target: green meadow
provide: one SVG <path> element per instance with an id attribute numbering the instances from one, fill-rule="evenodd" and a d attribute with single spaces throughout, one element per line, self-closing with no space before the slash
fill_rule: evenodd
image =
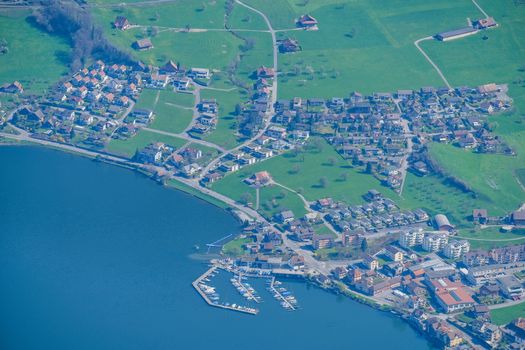
<path id="1" fill-rule="evenodd" d="M 133 25 L 166 27 L 175 28 L 184 28 L 188 25 L 194 28 L 223 28 L 224 22 L 224 0 L 218 1 L 206 1 L 182 0 L 175 2 L 145 6 L 136 6 L 129 2 L 124 5 L 113 7 L 96 7 L 92 10 L 94 15 L 101 24 L 110 29 L 114 20 L 117 16 L 125 16 Z"/>
<path id="2" fill-rule="evenodd" d="M 193 110 L 194 96 L 190 94 L 176 93 L 170 90 L 160 90 L 158 100 L 153 109 L 155 112 L 155 118 L 153 122 L 149 127 L 155 129 L 173 133 L 182 133 L 190 123 L 193 117 Z"/>
<path id="3" fill-rule="evenodd" d="M 498 325 L 502 325 L 507 324 L 519 317 L 523 317 L 525 314 L 525 302 L 521 302 L 521 303 L 511 306 L 498 309 L 491 310 L 490 314 L 493 322 Z"/>
<path id="4" fill-rule="evenodd" d="M 417 50 L 413 43 L 417 39 L 428 36 L 447 29 L 465 26 L 467 17 L 474 18 L 479 17 L 479 12 L 470 1 L 443 0 L 430 2 L 421 0 L 400 1 L 356 1 L 352 2 L 310 1 L 304 6 L 300 6 L 301 2 L 291 1 L 279 1 L 279 6 L 275 6 L 275 2 L 264 0 L 252 0 L 248 2 L 268 14 L 272 23 L 276 28 L 287 29 L 294 27 L 294 19 L 305 13 L 311 13 L 319 22 L 319 31 L 286 31 L 279 33 L 281 37 L 292 37 L 299 40 L 303 50 L 298 53 L 280 55 L 280 97 L 289 98 L 294 96 L 317 97 L 345 96 L 351 91 L 356 90 L 366 93 L 377 91 L 392 91 L 403 88 L 417 88 L 428 85 L 440 85 L 442 82 L 429 64 Z"/>
<path id="5" fill-rule="evenodd" d="M 351 203 L 363 203 L 362 195 L 370 189 L 375 188 L 381 191 L 384 195 L 394 198 L 399 196 L 386 187 L 381 186 L 380 182 L 373 177 L 351 166 L 348 161 L 343 160 L 323 139 L 314 138 L 320 147 L 310 148 L 299 154 L 289 152 L 253 165 L 244 168 L 237 172 L 228 175 L 213 185 L 213 189 L 230 197 L 238 200 L 244 192 L 249 191 L 249 187 L 241 184 L 242 180 L 256 172 L 265 170 L 269 172 L 275 181 L 303 194 L 307 200 L 312 201 L 325 197 L 331 197 Z"/>
<path id="6" fill-rule="evenodd" d="M 219 106 L 219 117 L 216 129 L 209 134 L 202 137 L 207 141 L 215 143 L 227 149 L 233 148 L 239 143 L 239 139 L 235 134 L 237 127 L 237 117 L 235 114 L 235 106 L 247 98 L 247 96 L 240 94 L 239 90 L 235 89 L 228 91 L 222 91 L 203 89 L 201 92 L 201 99 L 216 99 Z"/>
<path id="7" fill-rule="evenodd" d="M 512 230 L 511 232 L 501 232 L 498 227 L 490 227 L 484 228 L 474 227 L 476 228 L 460 229 L 457 238 L 466 239 L 471 243 L 471 249 L 490 249 L 496 247 L 508 246 L 525 243 L 525 230 L 523 229 Z"/>
<path id="8" fill-rule="evenodd" d="M 120 140 L 112 139 L 105 148 L 108 152 L 123 156 L 130 158 L 134 156 L 137 150 L 139 150 L 145 147 L 151 143 L 160 142 L 178 148 L 187 143 L 186 140 L 170 136 L 160 134 L 145 130 L 141 130 L 134 136 L 125 140 Z"/>
<path id="9" fill-rule="evenodd" d="M 26 93 L 42 93 L 68 72 L 69 55 L 71 50 L 70 46 L 64 39 L 47 34 L 32 25 L 28 19 L 30 12 L 17 10 L 1 10 L 0 15 L 0 40 L 6 40 L 9 52 L 5 54 L 0 54 L 0 85 L 18 80 L 22 83 Z"/>

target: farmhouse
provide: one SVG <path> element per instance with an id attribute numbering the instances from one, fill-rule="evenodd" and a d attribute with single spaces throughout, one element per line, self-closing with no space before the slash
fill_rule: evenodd
<path id="1" fill-rule="evenodd" d="M 512 216 L 512 220 L 515 225 L 525 225 L 525 209 L 520 209 L 518 210 L 513 212 L 511 216 Z"/>
<path id="2" fill-rule="evenodd" d="M 248 178 L 244 181 L 250 185 L 260 186 L 264 186 L 272 181 L 272 179 L 270 175 L 267 171 L 262 171 L 254 174 L 249 178 Z"/>
<path id="3" fill-rule="evenodd" d="M 273 68 L 266 67 L 264 66 L 260 66 L 256 71 L 256 77 L 259 78 L 272 78 L 275 76 L 275 72 Z"/>
<path id="4" fill-rule="evenodd" d="M 179 70 L 179 68 L 178 64 L 177 64 L 171 60 L 169 60 L 165 65 L 160 68 L 160 71 L 168 74 L 173 73 L 177 73 Z"/>
<path id="5" fill-rule="evenodd" d="M 318 21 L 312 16 L 308 14 L 305 14 L 298 19 L 296 23 L 298 27 L 301 27 L 307 29 L 317 29 Z"/>
<path id="6" fill-rule="evenodd" d="M 494 19 L 493 17 L 488 17 L 486 18 L 480 19 L 473 22 L 473 27 L 479 29 L 486 29 L 496 27 L 498 26 L 498 24 Z"/>
<path id="7" fill-rule="evenodd" d="M 118 29 L 123 31 L 128 29 L 132 26 L 131 25 L 127 18 L 122 16 L 117 16 L 113 24 L 114 28 Z"/>
<path id="8" fill-rule="evenodd" d="M 298 41 L 293 39 L 287 38 L 288 39 L 281 40 L 278 42 L 279 46 L 279 50 L 281 53 L 285 53 L 296 52 L 301 50 L 301 46 L 300 46 Z"/>
<path id="9" fill-rule="evenodd" d="M 9 93 L 23 93 L 24 90 L 20 82 L 16 81 L 10 84 L 5 84 L 1 86 L 0 87 L 0 92 Z"/>
<path id="10" fill-rule="evenodd" d="M 464 37 L 478 33 L 478 29 L 471 27 L 465 27 L 465 28 L 439 33 L 435 35 L 435 38 L 440 41 L 448 41 L 461 38 Z"/>
<path id="11" fill-rule="evenodd" d="M 133 48 L 137 50 L 142 51 L 148 50 L 154 48 L 154 47 L 150 39 L 148 38 L 144 38 L 146 39 L 141 39 L 134 42 L 132 46 L 133 46 Z"/>
<path id="12" fill-rule="evenodd" d="M 488 213 L 486 209 L 474 209 L 472 214 L 472 218 L 475 224 L 476 223 L 480 224 L 484 224 L 487 222 L 488 218 Z"/>

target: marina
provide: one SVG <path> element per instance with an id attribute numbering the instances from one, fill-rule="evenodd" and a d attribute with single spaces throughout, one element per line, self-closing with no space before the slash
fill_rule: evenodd
<path id="1" fill-rule="evenodd" d="M 257 309 L 248 307 L 235 304 L 224 303 L 220 303 L 220 298 L 219 294 L 215 292 L 215 288 L 204 283 L 210 281 L 209 277 L 213 277 L 218 271 L 218 266 L 213 266 L 208 270 L 196 280 L 192 284 L 193 286 L 201 296 L 205 300 L 208 305 L 224 309 L 241 312 L 249 314 L 255 315 L 260 311 Z"/>
<path id="2" fill-rule="evenodd" d="M 266 280 L 266 290 L 274 299 L 278 301 L 281 307 L 288 311 L 293 311 L 298 310 L 298 302 L 291 292 L 284 287 L 281 282 L 277 281 L 275 276 L 269 272 L 253 271 L 247 271 L 238 269 L 234 266 L 228 263 L 220 262 L 215 262 L 208 270 L 192 283 L 193 286 L 207 303 L 211 306 L 255 315 L 259 313 L 259 309 L 240 305 L 236 303 L 221 302 L 221 297 L 214 286 L 211 285 L 212 279 L 222 270 L 233 275 L 229 280 L 231 284 L 246 301 L 259 304 L 264 300 L 248 281 L 249 278 L 261 278 Z"/>

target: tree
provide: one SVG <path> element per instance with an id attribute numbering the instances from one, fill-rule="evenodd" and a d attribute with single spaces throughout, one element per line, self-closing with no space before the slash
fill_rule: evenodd
<path id="1" fill-rule="evenodd" d="M 335 158 L 334 157 L 330 157 L 329 159 L 328 157 L 328 163 L 330 166 L 334 166 L 336 163 L 337 162 Z"/>
<path id="2" fill-rule="evenodd" d="M 286 191 L 282 190 L 279 192 L 279 198 L 282 199 L 286 198 L 287 194 Z"/>
<path id="3" fill-rule="evenodd" d="M 291 174 L 295 174 L 299 173 L 300 169 L 301 169 L 299 165 L 294 165 L 290 171 L 288 172 Z"/>
<path id="4" fill-rule="evenodd" d="M 247 192 L 246 192 L 242 194 L 240 198 L 240 202 L 245 205 L 247 205 L 253 201 L 253 198 L 251 194 Z"/>
<path id="5" fill-rule="evenodd" d="M 237 116 L 241 115 L 242 111 L 242 107 L 238 102 L 235 106 L 235 112 L 234 112 Z"/>
<path id="6" fill-rule="evenodd" d="M 361 250 L 362 252 L 366 252 L 368 248 L 368 244 L 366 238 L 363 238 L 363 239 L 361 243 Z"/>
<path id="7" fill-rule="evenodd" d="M 349 176 L 348 173 L 344 172 L 346 173 L 342 173 L 340 176 L 340 180 L 343 181 L 347 181 Z"/>
<path id="8" fill-rule="evenodd" d="M 321 177 L 319 181 L 320 185 L 322 188 L 326 188 L 327 187 L 329 182 L 327 178 L 328 177 L 322 176 L 324 177 Z"/>

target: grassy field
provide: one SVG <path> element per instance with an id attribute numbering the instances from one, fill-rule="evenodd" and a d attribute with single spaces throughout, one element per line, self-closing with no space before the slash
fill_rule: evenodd
<path id="1" fill-rule="evenodd" d="M 296 194 L 278 186 L 268 186 L 260 189 L 260 206 L 259 210 L 267 217 L 269 218 L 284 210 L 291 210 L 297 218 L 304 216 L 307 212 L 301 199 Z"/>
<path id="2" fill-rule="evenodd" d="M 525 317 L 525 302 L 524 302 L 508 307 L 492 310 L 490 311 L 492 321 L 498 325 L 502 325 L 507 324 L 519 317 Z"/>
<path id="3" fill-rule="evenodd" d="M 39 94 L 44 92 L 47 88 L 55 83 L 68 72 L 68 62 L 71 49 L 68 43 L 59 37 L 51 36 L 34 27 L 27 19 L 29 12 L 18 11 L 0 11 L 0 38 L 7 41 L 9 53 L 0 55 L 0 85 L 18 80 L 22 83 L 26 92 Z"/>
<path id="4" fill-rule="evenodd" d="M 183 28 L 188 25 L 194 28 L 223 28 L 224 4 L 225 0 L 215 1 L 208 1 L 183 0 L 164 4 L 159 4 L 147 6 L 133 6 L 128 0 L 125 5 L 112 8 L 93 8 L 93 12 L 98 21 L 107 28 L 111 28 L 111 24 L 117 16 L 124 16 L 128 18 L 132 24 L 146 26 L 171 27 Z M 107 1 L 99 1 L 103 3 Z"/>
<path id="5" fill-rule="evenodd" d="M 323 139 L 317 139 L 321 149 L 310 149 L 298 155 L 287 153 L 248 167 L 227 176 L 212 186 L 215 190 L 236 199 L 240 197 L 245 191 L 244 185 L 239 185 L 242 180 L 256 172 L 265 170 L 269 172 L 276 181 L 303 194 L 307 200 L 313 201 L 325 197 L 331 197 L 351 203 L 363 203 L 361 196 L 368 190 L 374 187 L 387 196 L 394 198 L 399 197 L 393 191 L 381 186 L 379 182 L 371 176 L 351 167 L 348 162 L 344 160 Z M 324 187 L 321 182 L 321 178 L 327 178 Z M 334 160 L 334 165 L 329 164 Z"/>
<path id="6" fill-rule="evenodd" d="M 481 229 L 477 228 L 461 229 L 458 234 L 458 238 L 469 240 L 472 249 L 488 249 L 505 246 L 520 244 L 525 244 L 525 230 L 514 230 L 511 232 L 503 233 L 499 231 L 499 228 L 490 227 L 490 228 Z"/>
<path id="7" fill-rule="evenodd" d="M 289 31 L 280 33 L 281 37 L 291 36 L 299 40 L 303 49 L 300 53 L 282 55 L 280 64 L 281 76 L 281 97 L 286 98 L 295 96 L 310 97 L 330 97 L 335 95 L 344 96 L 353 90 L 368 92 L 385 90 L 390 91 L 402 88 L 416 88 L 421 86 L 442 84 L 432 68 L 419 53 L 413 44 L 416 39 L 437 33 L 436 32 L 465 25 L 467 17 L 475 18 L 479 16 L 479 11 L 468 1 L 443 0 L 430 2 L 421 0 L 401 1 L 354 1 L 350 2 L 332 1 L 309 1 L 304 7 L 300 1 L 278 1 L 279 6 L 275 6 L 275 1 L 261 0 L 249 0 L 250 4 L 267 13 L 274 27 L 288 29 L 294 27 L 294 19 L 305 13 L 310 13 L 320 22 L 318 31 Z"/>
<path id="8" fill-rule="evenodd" d="M 487 208 L 490 204 L 487 200 L 480 199 L 444 183 L 442 178 L 435 176 L 420 177 L 408 172 L 402 198 L 403 199 L 398 202 L 400 206 L 409 209 L 422 208 L 426 210 L 429 214 L 434 215 L 441 213 L 446 214 L 451 222 L 459 227 L 472 227 L 467 218 L 472 214 L 472 209 L 479 208 Z"/>
<path id="9" fill-rule="evenodd" d="M 175 93 L 170 90 L 161 90 L 159 93 L 159 98 L 156 104 L 154 104 L 155 118 L 149 128 L 175 133 L 182 133 L 190 123 L 193 117 L 193 112 L 192 108 L 194 101 L 194 96 L 190 94 Z"/>
<path id="10" fill-rule="evenodd" d="M 236 146 L 239 142 L 239 138 L 234 134 L 237 128 L 237 118 L 235 115 L 235 108 L 236 104 L 240 103 L 247 97 L 240 94 L 238 90 L 227 91 L 207 90 L 201 90 L 201 99 L 216 99 L 219 106 L 219 119 L 216 129 L 208 135 L 205 136 L 204 139 L 217 144 L 228 149 Z"/>
<path id="11" fill-rule="evenodd" d="M 246 249 L 243 247 L 244 245 L 252 242 L 253 241 L 249 238 L 241 238 L 239 237 L 227 243 L 223 246 L 222 251 L 225 255 L 232 256 L 238 256 L 243 254 L 246 253 Z"/>
<path id="12" fill-rule="evenodd" d="M 232 29 L 240 29 L 263 30 L 267 30 L 268 28 L 263 18 L 259 15 L 248 9 L 244 7 L 234 3 L 234 8 L 229 18 L 229 24 Z"/>
<path id="13" fill-rule="evenodd" d="M 517 78 L 524 75 L 521 69 L 525 64 L 525 46 L 520 38 L 525 37 L 525 6 L 516 5 L 512 0 L 493 1 L 487 0 L 482 0 L 478 3 L 501 24 L 498 28 L 486 31 L 480 34 L 465 38 L 444 43 L 435 41 L 423 42 L 423 47 L 440 67 L 449 80 L 453 85 L 466 84 L 483 84 L 489 82 L 508 83 L 512 82 Z M 484 35 L 487 39 L 483 40 Z M 523 95 L 523 91 L 519 94 Z"/>
<path id="14" fill-rule="evenodd" d="M 187 142 L 182 139 L 159 134 L 145 130 L 141 130 L 134 137 L 124 140 L 118 140 L 112 139 L 106 147 L 106 150 L 111 153 L 132 158 L 138 149 L 139 150 L 151 143 L 158 142 L 162 142 L 171 146 L 178 148 L 185 144 Z"/>

